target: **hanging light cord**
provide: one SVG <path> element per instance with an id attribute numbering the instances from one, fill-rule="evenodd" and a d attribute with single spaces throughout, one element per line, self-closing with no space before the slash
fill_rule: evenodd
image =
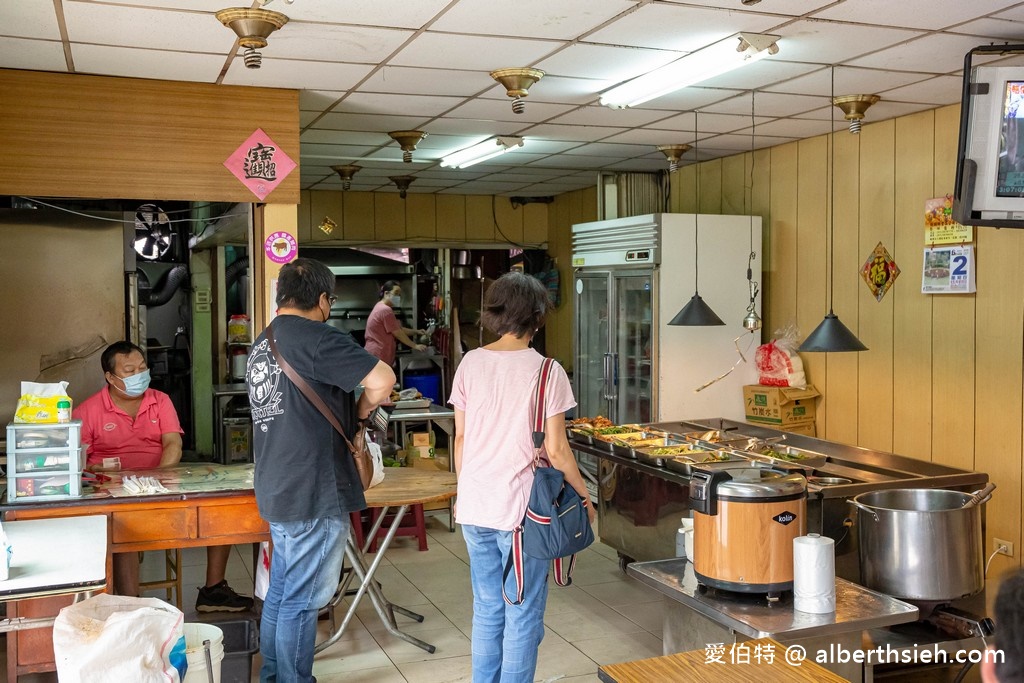
<path id="1" fill-rule="evenodd" d="M 834 153 L 835 131 L 835 108 L 833 104 L 835 97 L 835 65 L 833 64 L 831 70 L 831 93 L 830 102 L 831 124 L 829 138 L 828 157 L 827 161 L 832 165 L 827 165 L 830 186 L 829 199 L 829 241 L 827 246 L 829 250 L 829 314 L 833 315 L 834 279 L 834 187 L 835 165 Z"/>
<path id="2" fill-rule="evenodd" d="M 697 139 L 699 130 L 698 121 L 698 111 L 694 110 L 695 122 L 695 136 L 693 148 L 695 161 L 694 165 L 695 173 L 695 296 L 699 291 L 699 246 L 698 241 L 700 208 L 699 204 L 700 200 L 700 171 Z"/>
<path id="3" fill-rule="evenodd" d="M 751 90 L 751 164 L 748 179 L 748 185 L 750 196 L 750 207 L 746 206 L 746 192 L 745 196 L 745 209 L 748 213 L 750 222 L 749 233 L 749 249 L 748 264 L 746 274 L 750 296 L 750 300 L 747 309 L 747 313 L 754 313 L 756 296 L 759 290 L 758 284 L 753 279 L 752 264 L 757 255 L 754 249 L 753 238 L 753 231 L 752 198 L 756 123 L 755 118 L 755 91 Z M 750 330 L 751 334 L 756 330 Z"/>

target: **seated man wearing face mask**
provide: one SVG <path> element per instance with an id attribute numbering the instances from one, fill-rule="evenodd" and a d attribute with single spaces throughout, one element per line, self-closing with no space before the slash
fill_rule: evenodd
<path id="1" fill-rule="evenodd" d="M 74 411 L 74 418 L 82 421 L 81 443 L 89 444 L 88 466 L 101 468 L 109 466 L 104 459 L 118 458 L 120 470 L 138 470 L 177 465 L 182 455 L 182 431 L 174 406 L 166 393 L 149 388 L 150 376 L 142 349 L 126 340 L 110 345 L 100 357 L 107 386 L 80 404 Z M 231 546 L 207 547 L 207 562 L 206 585 L 199 589 L 196 611 L 244 611 L 252 608 L 253 599 L 236 594 L 227 584 L 224 577 Z M 137 553 L 114 554 L 114 591 L 122 595 L 138 595 L 139 573 Z"/>

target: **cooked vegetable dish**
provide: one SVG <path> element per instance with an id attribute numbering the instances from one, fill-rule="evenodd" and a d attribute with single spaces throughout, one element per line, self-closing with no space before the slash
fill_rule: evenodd
<path id="1" fill-rule="evenodd" d="M 761 454 L 770 457 L 790 461 L 806 460 L 806 456 L 798 453 L 790 453 L 778 451 L 771 447 L 767 447 L 761 450 Z"/>

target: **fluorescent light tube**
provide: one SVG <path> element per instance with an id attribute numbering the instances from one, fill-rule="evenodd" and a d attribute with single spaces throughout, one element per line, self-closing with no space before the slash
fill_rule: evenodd
<path id="1" fill-rule="evenodd" d="M 440 165 L 446 168 L 465 168 L 498 156 L 523 146 L 525 141 L 523 137 L 507 136 L 498 136 L 454 153 L 443 158 Z"/>
<path id="2" fill-rule="evenodd" d="M 741 32 L 684 56 L 673 62 L 610 89 L 601 95 L 601 104 L 614 108 L 623 108 L 635 106 L 690 85 L 701 82 L 777 53 L 779 36 Z"/>

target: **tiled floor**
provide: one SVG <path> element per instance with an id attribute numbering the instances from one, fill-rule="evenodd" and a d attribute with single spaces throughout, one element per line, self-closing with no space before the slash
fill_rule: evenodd
<path id="1" fill-rule="evenodd" d="M 387 633 L 367 599 L 360 603 L 354 620 L 341 640 L 316 658 L 313 671 L 320 683 L 452 683 L 470 680 L 470 641 L 472 604 L 467 551 L 459 530 L 449 533 L 446 516 L 428 518 L 429 551 L 419 553 L 412 538 L 396 538 L 376 574 L 389 600 L 424 615 L 422 624 L 399 616 L 399 627 L 438 647 L 432 655 Z M 546 634 L 540 649 L 536 681 L 596 682 L 598 665 L 661 655 L 662 608 L 659 595 L 619 572 L 615 551 L 598 542 L 579 556 L 571 587 L 561 588 L 551 585 L 545 618 Z M 200 548 L 185 551 L 184 605 L 187 621 L 199 585 L 204 582 L 205 552 Z M 232 554 L 227 576 L 230 584 L 239 590 L 252 585 L 252 562 L 250 546 L 238 546 Z M 162 571 L 161 554 L 152 552 L 143 564 L 144 580 Z M 34 676 L 20 679 L 35 682 L 56 680 L 55 676 Z M 258 680 L 259 655 L 253 658 L 254 681 Z M 326 632 L 326 622 L 320 622 L 321 640 Z"/>

